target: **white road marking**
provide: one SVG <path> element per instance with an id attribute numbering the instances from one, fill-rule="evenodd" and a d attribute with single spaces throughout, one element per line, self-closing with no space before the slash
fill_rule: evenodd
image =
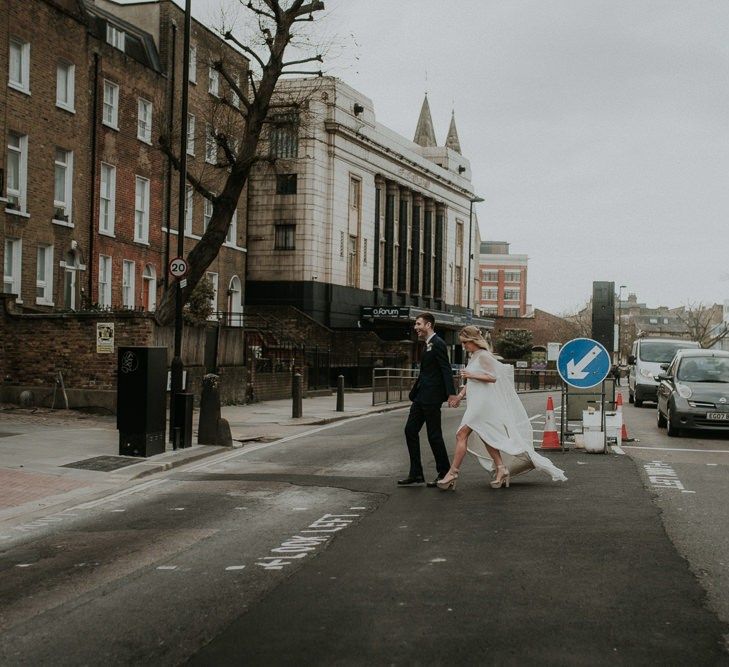
<path id="1" fill-rule="evenodd" d="M 729 454 L 729 449 L 725 450 L 706 450 L 686 448 L 653 447 L 629 445 L 623 445 L 623 448 L 628 449 L 637 449 L 661 451 L 668 451 L 702 453 L 718 453 Z"/>
<path id="2" fill-rule="evenodd" d="M 686 491 L 677 474 L 669 464 L 658 460 L 654 460 L 643 464 L 644 469 L 648 475 L 651 485 L 655 488 L 675 489 L 684 492 L 695 493 L 692 491 Z"/>
<path id="3" fill-rule="evenodd" d="M 244 507 L 238 506 L 240 507 L 236 507 L 233 509 L 240 510 L 246 510 L 247 508 L 248 507 Z"/>
<path id="4" fill-rule="evenodd" d="M 113 512 L 117 512 L 115 513 L 124 512 L 127 510 L 123 509 L 114 509 L 110 511 Z"/>
<path id="5" fill-rule="evenodd" d="M 310 508 L 302 507 L 294 507 L 293 510 L 298 511 L 305 511 L 309 509 Z"/>
<path id="6" fill-rule="evenodd" d="M 33 565 L 30 563 L 26 563 L 24 564 L 16 564 L 16 567 L 23 568 L 31 567 Z"/>
<path id="7" fill-rule="evenodd" d="M 160 570 L 175 570 L 179 567 L 175 565 L 170 565 L 172 566 L 159 566 L 155 569 Z"/>
<path id="8" fill-rule="evenodd" d="M 708 463 L 705 465 L 710 466 L 718 466 L 718 464 L 716 463 Z"/>
<path id="9" fill-rule="evenodd" d="M 353 510 L 364 510 L 367 508 L 365 507 L 351 507 L 348 509 Z"/>
<path id="10" fill-rule="evenodd" d="M 183 511 L 187 508 L 183 507 L 174 507 L 169 509 L 171 510 L 169 511 Z"/>
<path id="11" fill-rule="evenodd" d="M 84 503 L 69 509 L 90 509 L 117 499 L 123 497 L 139 492 L 164 483 L 168 481 L 168 479 L 160 479 L 152 480 L 118 492 L 97 500 Z"/>
<path id="12" fill-rule="evenodd" d="M 610 447 L 614 453 L 621 455 L 625 455 L 625 453 L 621 446 L 614 445 Z"/>
<path id="13" fill-rule="evenodd" d="M 236 571 L 244 569 L 247 566 L 243 565 L 232 565 L 234 566 L 229 566 L 224 569 L 227 571 Z"/>
<path id="14" fill-rule="evenodd" d="M 447 562 L 447 559 L 438 557 L 440 558 L 435 558 L 430 560 L 431 563 L 436 563 Z"/>

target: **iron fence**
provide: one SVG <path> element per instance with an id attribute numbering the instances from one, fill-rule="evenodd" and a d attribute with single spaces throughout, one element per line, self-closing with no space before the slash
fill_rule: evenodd
<path id="1" fill-rule="evenodd" d="M 409 392 L 419 373 L 419 369 L 387 368 L 375 368 L 372 374 L 372 390 L 373 394 L 372 405 L 386 404 L 408 400 Z M 557 389 L 561 389 L 561 380 L 557 372 L 552 370 L 514 369 L 514 384 L 517 392 Z M 461 385 L 459 370 L 463 365 L 454 365 L 454 386 L 458 389 Z"/>

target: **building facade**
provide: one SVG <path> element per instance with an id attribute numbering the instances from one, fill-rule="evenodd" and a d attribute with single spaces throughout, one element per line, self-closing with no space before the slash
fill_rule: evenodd
<path id="1" fill-rule="evenodd" d="M 478 311 L 480 315 L 488 317 L 498 316 L 511 318 L 527 316 L 530 310 L 527 301 L 527 282 L 528 256 L 521 254 L 510 254 L 508 242 L 484 241 L 480 243 L 479 264 L 480 289 L 478 295 Z"/>
<path id="2" fill-rule="evenodd" d="M 108 0 L 7 0 L 8 18 L 0 32 L 0 69 L 6 77 L 0 84 L 0 126 L 7 145 L 0 158 L 3 181 L 2 261 L 4 268 L 3 291 L 17 295 L 16 304 L 26 310 L 127 309 L 153 311 L 168 280 L 166 268 L 177 247 L 179 176 L 159 144 L 164 136 L 175 153 L 179 152 L 183 11 L 167 0 L 126 5 Z M 197 21 L 192 26 L 187 150 L 188 170 L 214 191 L 226 175 L 219 162 L 220 151 L 212 135 L 221 131 L 234 132 L 223 110 L 237 101 L 211 64 L 224 59 L 240 81 L 245 82 L 249 61 Z M 214 310 L 228 313 L 231 320 L 242 313 L 245 272 L 245 198 L 241 199 L 224 247 L 208 271 L 215 289 Z M 183 228 L 185 253 L 198 241 L 209 218 L 209 204 L 188 186 Z"/>
<path id="3" fill-rule="evenodd" d="M 426 96 L 413 142 L 377 122 L 372 101 L 358 91 L 333 77 L 279 82 L 278 102 L 291 105 L 291 110 L 273 122 L 265 149 L 270 160 L 255 171 L 248 184 L 248 280 L 245 299 L 250 305 L 271 304 L 295 306 L 325 326 L 336 329 L 373 328 L 383 337 L 398 340 L 410 338 L 411 323 L 419 311 L 433 311 L 442 330 L 454 330 L 470 319 L 467 282 L 476 275 L 468 257 L 476 233 L 471 215 L 474 195 L 469 161 L 462 155 L 453 118 L 445 146 L 437 146 Z"/>

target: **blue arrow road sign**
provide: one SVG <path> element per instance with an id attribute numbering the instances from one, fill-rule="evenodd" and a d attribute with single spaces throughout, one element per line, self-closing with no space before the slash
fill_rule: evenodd
<path id="1" fill-rule="evenodd" d="M 608 375 L 611 364 L 610 357 L 605 347 L 600 343 L 594 340 L 586 338 L 576 338 L 563 345 L 559 353 L 557 361 L 557 369 L 561 378 L 568 384 L 577 388 L 589 388 L 601 383 Z"/>

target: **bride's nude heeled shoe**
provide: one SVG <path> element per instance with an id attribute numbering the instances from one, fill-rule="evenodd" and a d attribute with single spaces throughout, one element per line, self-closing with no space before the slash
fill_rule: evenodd
<path id="1" fill-rule="evenodd" d="M 437 487 L 441 490 L 451 490 L 455 491 L 457 478 L 458 478 L 459 470 L 457 469 L 451 469 L 442 479 L 437 481 Z"/>
<path id="2" fill-rule="evenodd" d="M 500 487 L 504 486 L 509 489 L 510 479 L 510 472 L 507 467 L 502 465 L 497 467 L 497 474 L 501 476 L 490 482 L 491 487 L 495 489 L 502 488 Z"/>

